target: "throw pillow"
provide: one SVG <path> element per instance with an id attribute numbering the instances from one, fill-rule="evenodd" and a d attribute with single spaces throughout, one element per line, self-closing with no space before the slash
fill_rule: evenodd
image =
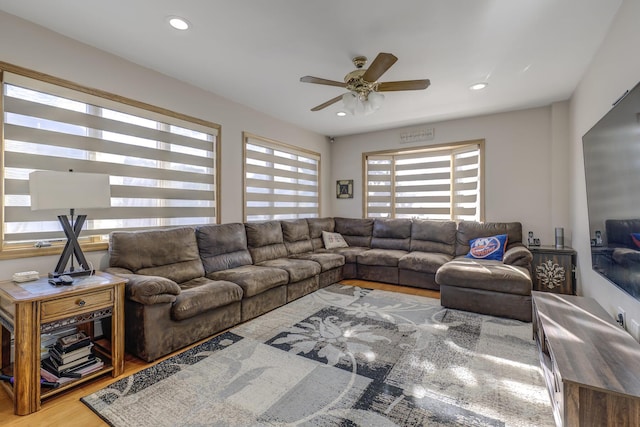
<path id="1" fill-rule="evenodd" d="M 335 248 L 339 248 L 348 247 L 348 245 L 341 234 L 324 231 L 322 231 L 322 237 L 325 248 L 330 249 Z"/>
<path id="2" fill-rule="evenodd" d="M 631 233 L 631 237 L 633 241 L 638 248 L 640 248 L 640 233 Z"/>
<path id="3" fill-rule="evenodd" d="M 482 237 L 474 239 L 470 241 L 470 250 L 466 257 L 470 258 L 502 261 L 507 243 L 508 239 L 508 235 L 506 234 L 487 237 Z"/>

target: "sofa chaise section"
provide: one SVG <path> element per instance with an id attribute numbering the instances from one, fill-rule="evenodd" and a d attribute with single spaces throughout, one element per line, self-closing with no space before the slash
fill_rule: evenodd
<path id="1" fill-rule="evenodd" d="M 130 353 L 149 362 L 230 327 L 240 322 L 242 290 L 237 284 L 223 280 L 213 280 L 205 277 L 199 253 L 194 229 L 189 226 L 168 229 L 141 231 L 117 231 L 110 234 L 109 255 L 109 266 L 106 271 L 129 279 L 125 288 L 125 348 Z"/>
<path id="2" fill-rule="evenodd" d="M 532 312 L 531 297 L 532 282 L 530 273 L 532 257 L 531 252 L 522 244 L 522 228 L 519 222 L 501 223 L 463 222 L 459 223 L 456 235 L 456 258 L 438 269 L 435 278 L 440 287 L 441 304 L 445 307 L 527 321 L 531 321 Z M 507 246 L 502 261 L 467 258 L 466 254 L 470 251 L 470 241 L 480 237 L 489 237 L 501 234 L 508 234 Z"/>
<path id="3" fill-rule="evenodd" d="M 243 292 L 241 321 L 245 321 L 256 317 L 282 305 L 286 304 L 286 286 L 289 280 L 289 275 L 286 270 L 267 266 L 252 265 L 252 258 L 247 246 L 245 227 L 242 223 L 223 224 L 199 226 L 196 230 L 197 241 L 206 277 L 215 280 L 225 280 L 235 283 L 241 287 Z"/>

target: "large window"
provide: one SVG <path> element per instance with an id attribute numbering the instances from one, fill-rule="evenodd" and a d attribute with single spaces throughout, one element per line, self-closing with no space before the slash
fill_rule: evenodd
<path id="1" fill-rule="evenodd" d="M 40 241 L 52 243 L 54 250 L 64 236 L 55 215 L 69 212 L 31 211 L 28 180 L 30 172 L 37 170 L 68 171 L 109 174 L 111 187 L 111 208 L 77 213 L 88 214 L 88 220 L 81 234 L 83 244 L 96 243 L 102 248 L 106 247 L 104 237 L 112 230 L 130 230 L 171 226 L 204 224 L 217 222 L 217 159 L 219 125 L 192 118 L 48 77 L 42 78 L 32 72 L 2 63 L 3 159 L 2 171 L 4 186 L 2 197 L 3 228 L 2 241 L 2 257 L 15 256 Z"/>
<path id="2" fill-rule="evenodd" d="M 244 217 L 247 222 L 274 219 L 289 219 L 318 217 L 320 212 L 319 197 L 319 180 L 320 154 L 246 133 L 244 137 L 245 192 L 244 197 Z"/>
<path id="3" fill-rule="evenodd" d="M 364 153 L 365 181 L 365 216 L 373 218 L 415 218 L 445 220 L 483 220 L 482 167 L 483 141 L 473 141 L 449 145 L 390 152 Z"/>

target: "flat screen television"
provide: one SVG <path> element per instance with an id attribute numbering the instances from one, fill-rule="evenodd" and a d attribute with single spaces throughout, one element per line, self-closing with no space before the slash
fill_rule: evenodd
<path id="1" fill-rule="evenodd" d="M 640 82 L 614 105 L 612 109 L 583 136 L 583 148 L 592 261 L 593 269 L 634 298 L 640 300 Z"/>

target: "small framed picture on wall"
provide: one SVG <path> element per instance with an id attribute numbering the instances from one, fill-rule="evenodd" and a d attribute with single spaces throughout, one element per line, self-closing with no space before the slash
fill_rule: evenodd
<path id="1" fill-rule="evenodd" d="M 353 180 L 337 180 L 336 194 L 338 199 L 353 198 Z"/>

